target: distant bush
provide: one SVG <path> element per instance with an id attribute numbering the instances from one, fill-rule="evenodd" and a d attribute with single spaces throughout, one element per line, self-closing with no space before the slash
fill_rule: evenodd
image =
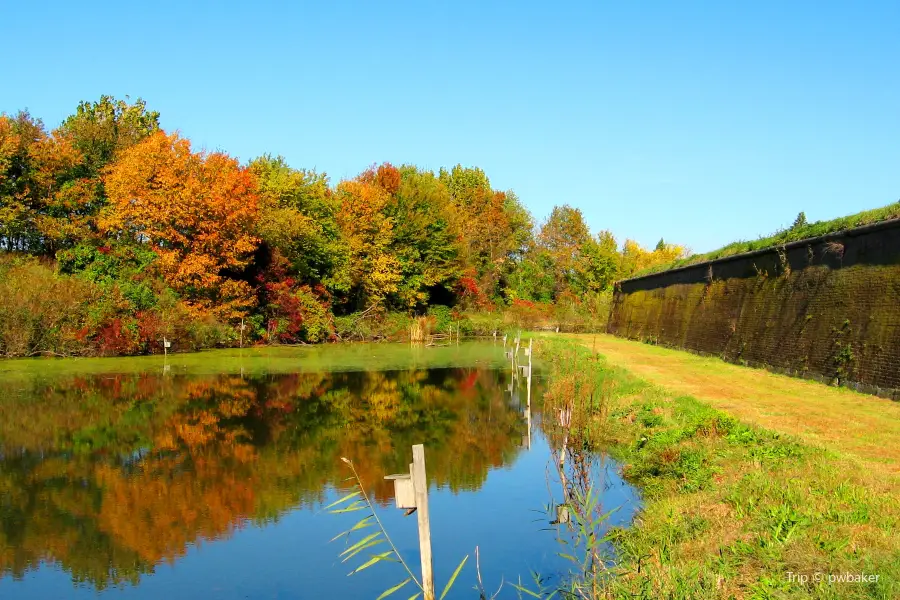
<path id="1" fill-rule="evenodd" d="M 498 311 L 492 312 L 467 312 L 462 314 L 460 320 L 460 327 L 463 336 L 492 336 L 495 331 L 502 335 L 506 328 L 502 313 Z"/>
<path id="2" fill-rule="evenodd" d="M 439 305 L 435 305 L 428 308 L 427 315 L 433 318 L 431 325 L 431 331 L 434 333 L 446 333 L 449 329 L 457 320 L 451 308 L 447 306 Z"/>
<path id="3" fill-rule="evenodd" d="M 338 316 L 334 318 L 334 323 L 336 338 L 342 341 L 401 341 L 408 340 L 413 317 L 404 313 L 394 312 L 362 311 L 344 316 Z"/>
<path id="4" fill-rule="evenodd" d="M 0 254 L 0 354 L 9 357 L 35 356 L 43 354 L 66 355 L 85 353 L 91 307 L 99 295 L 99 291 L 87 282 L 57 274 L 52 268 L 33 259 L 18 258 Z"/>
<path id="5" fill-rule="evenodd" d="M 513 301 L 507 310 L 504 319 L 507 324 L 517 329 L 531 330 L 540 329 L 547 329 L 555 327 L 555 320 L 552 314 L 552 305 L 548 303 L 537 302 L 517 299 Z"/>
<path id="6" fill-rule="evenodd" d="M 49 263 L 32 258 L 0 254 L 0 356 L 15 357 L 46 355 L 70 356 L 75 355 L 125 355 L 161 353 L 164 339 L 172 343 L 172 350 L 193 350 L 234 344 L 239 336 L 235 329 L 219 322 L 210 315 L 199 313 L 183 303 L 174 292 L 166 288 L 157 293 L 147 285 L 140 294 L 146 300 L 137 302 L 134 298 L 136 287 L 100 277 L 85 277 L 83 271 L 76 271 L 75 275 L 60 273 Z"/>

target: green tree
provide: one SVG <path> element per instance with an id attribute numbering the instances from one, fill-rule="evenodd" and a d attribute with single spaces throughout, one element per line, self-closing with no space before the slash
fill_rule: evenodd
<path id="1" fill-rule="evenodd" d="M 58 131 L 59 135 L 69 140 L 82 154 L 84 159 L 76 176 L 95 178 L 102 174 L 103 169 L 114 160 L 117 153 L 136 144 L 148 136 L 160 130 L 158 111 L 147 111 L 145 102 L 139 98 L 133 103 L 128 103 L 128 97 L 124 100 L 118 100 L 111 96 L 103 95 L 98 101 L 92 102 L 83 101 L 79 103 L 75 113 L 64 120 Z"/>
<path id="2" fill-rule="evenodd" d="M 552 260 L 554 274 L 556 279 L 555 296 L 570 287 L 576 276 L 576 268 L 583 248 L 591 239 L 589 230 L 584 220 L 581 211 L 568 205 L 554 207 L 546 222 L 542 225 L 538 238 L 539 246 L 548 252 Z"/>
<path id="3" fill-rule="evenodd" d="M 622 260 L 617 248 L 617 242 L 610 231 L 602 231 L 593 239 L 589 239 L 582 245 L 580 253 L 575 264 L 575 276 L 573 280 L 573 288 L 578 294 L 597 293 L 609 290 L 621 274 L 621 266 Z"/>
<path id="4" fill-rule="evenodd" d="M 302 283 L 313 284 L 322 283 L 330 292 L 346 292 L 349 288 L 349 278 L 347 274 L 348 249 L 342 239 L 337 221 L 338 202 L 328 185 L 328 176 L 311 171 L 290 168 L 283 157 L 264 155 L 249 163 L 249 170 L 255 175 L 260 195 L 260 213 L 257 222 L 257 234 L 270 250 L 276 250 L 287 259 L 293 273 Z"/>
<path id="5" fill-rule="evenodd" d="M 384 211 L 394 224 L 391 252 L 399 262 L 402 279 L 396 294 L 401 307 L 408 308 L 425 305 L 429 300 L 430 291 L 440 287 L 450 293 L 460 275 L 458 231 L 454 228 L 450 194 L 448 190 L 432 172 L 420 170 L 412 166 L 404 166 L 398 170 L 399 185 L 386 204 Z M 382 165 L 379 170 L 381 180 L 395 178 L 386 174 L 394 167 L 389 165 Z"/>

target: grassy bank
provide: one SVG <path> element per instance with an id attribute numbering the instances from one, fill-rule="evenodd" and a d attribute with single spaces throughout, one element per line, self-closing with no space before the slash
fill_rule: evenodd
<path id="1" fill-rule="evenodd" d="M 595 416 L 588 422 L 582 419 L 583 437 L 595 446 L 605 448 L 623 463 L 626 477 L 642 489 L 645 505 L 633 527 L 614 531 L 614 545 L 619 555 L 614 577 L 605 582 L 599 597 L 634 598 L 896 598 L 900 593 L 900 505 L 897 474 L 872 468 L 860 457 L 811 444 L 801 436 L 786 435 L 745 421 L 690 396 L 681 395 L 645 381 L 570 341 L 544 340 L 540 354 L 549 360 L 550 393 L 580 396 L 574 406 L 589 406 Z M 855 575 L 878 576 L 877 581 L 844 583 L 828 581 L 828 575 Z"/>

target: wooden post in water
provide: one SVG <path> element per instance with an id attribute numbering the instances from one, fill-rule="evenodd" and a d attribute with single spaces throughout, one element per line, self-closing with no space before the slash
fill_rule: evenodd
<path id="1" fill-rule="evenodd" d="M 429 508 L 428 503 L 428 489 L 424 448 L 422 444 L 412 446 L 413 453 L 412 476 L 415 494 L 418 519 L 418 532 L 421 558 L 422 584 L 424 595 L 424 600 L 435 600 Z"/>
<path id="2" fill-rule="evenodd" d="M 531 370 L 529 365 L 529 370 L 527 380 L 526 410 L 527 430 L 527 449 L 530 450 L 531 446 Z"/>

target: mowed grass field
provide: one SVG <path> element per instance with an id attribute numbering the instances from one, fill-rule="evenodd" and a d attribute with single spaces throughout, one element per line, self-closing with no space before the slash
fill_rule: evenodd
<path id="1" fill-rule="evenodd" d="M 661 386 L 674 393 L 688 395 L 745 422 L 797 437 L 810 444 L 856 459 L 885 476 L 900 476 L 900 403 L 840 388 L 751 368 L 731 364 L 718 359 L 628 340 L 605 334 L 565 335 L 603 355 L 611 365 L 619 366 L 649 382 Z"/>
<path id="2" fill-rule="evenodd" d="M 604 598 L 829 598 L 900 598 L 900 403 L 677 351 L 601 335 L 550 335 L 548 351 L 565 356 L 556 368 L 576 374 L 590 368 L 614 384 L 601 434 L 608 448 L 623 463 L 626 476 L 643 490 L 644 506 L 633 527 L 617 532 L 618 574 L 607 588 Z M 828 578 L 848 576 L 863 580 L 846 582 Z"/>

